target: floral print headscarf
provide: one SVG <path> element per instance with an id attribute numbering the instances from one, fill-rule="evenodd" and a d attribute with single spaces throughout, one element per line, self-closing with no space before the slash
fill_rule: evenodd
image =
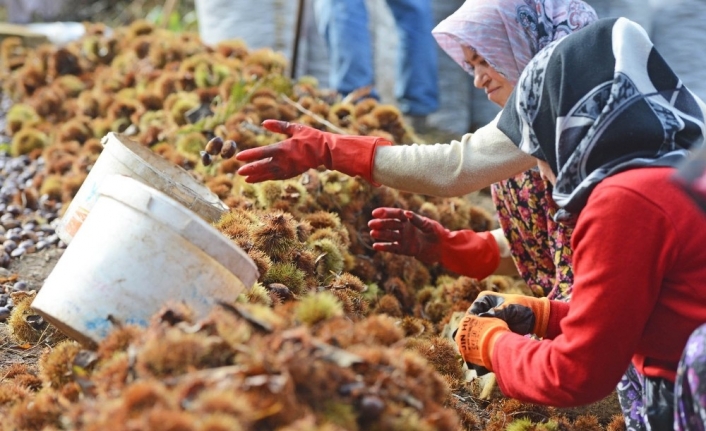
<path id="1" fill-rule="evenodd" d="M 462 45 L 473 49 L 514 86 L 527 63 L 543 48 L 550 43 L 588 25 L 597 19 L 597 15 L 591 6 L 580 0 L 467 0 L 458 10 L 437 25 L 432 33 L 443 50 L 457 63 L 472 75 L 473 73 L 464 60 Z"/>

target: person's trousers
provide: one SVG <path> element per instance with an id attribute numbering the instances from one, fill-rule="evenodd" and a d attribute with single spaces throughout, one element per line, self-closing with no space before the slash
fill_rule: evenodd
<path id="1" fill-rule="evenodd" d="M 436 45 L 431 32 L 434 22 L 430 0 L 386 0 L 394 17 L 399 37 L 399 47 L 396 67 L 397 75 L 395 94 L 401 110 L 404 114 L 422 116 L 438 110 L 439 101 Z M 372 40 L 369 28 L 368 12 L 364 0 L 317 0 L 314 4 L 317 27 L 327 43 L 330 61 L 329 85 L 344 95 L 363 87 L 375 85 L 375 77 Z"/>
<path id="2" fill-rule="evenodd" d="M 663 379 L 649 379 L 639 373 L 631 364 L 617 387 L 618 396 L 628 431 L 658 431 L 672 429 L 679 431 L 706 431 L 706 323 L 693 332 L 686 345 L 679 363 L 676 381 L 673 385 Z"/>

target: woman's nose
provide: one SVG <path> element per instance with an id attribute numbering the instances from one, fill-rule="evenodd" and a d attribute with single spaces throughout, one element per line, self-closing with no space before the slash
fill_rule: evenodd
<path id="1" fill-rule="evenodd" d="M 484 68 L 478 67 L 477 67 L 474 74 L 474 80 L 473 82 L 475 87 L 479 89 L 484 88 L 485 85 L 488 79 L 487 73 L 486 73 Z"/>

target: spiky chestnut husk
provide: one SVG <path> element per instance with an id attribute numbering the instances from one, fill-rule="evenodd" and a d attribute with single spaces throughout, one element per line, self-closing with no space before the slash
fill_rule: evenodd
<path id="1" fill-rule="evenodd" d="M 41 119 L 34 109 L 34 108 L 26 104 L 18 104 L 14 104 L 8 111 L 6 119 L 6 130 L 9 135 L 12 135 L 24 127 L 31 127 L 39 123 Z"/>
<path id="2" fill-rule="evenodd" d="M 262 224 L 253 227 L 251 231 L 251 238 L 253 239 L 255 246 L 269 255 L 273 261 L 285 261 L 291 253 L 293 247 L 297 245 L 296 224 L 291 214 L 280 212 L 272 212 L 264 215 L 261 220 Z"/>
<path id="3" fill-rule="evenodd" d="M 469 227 L 473 230 L 477 232 L 489 231 L 495 228 L 496 222 L 493 217 L 488 211 L 481 207 L 477 206 L 471 206 L 469 210 L 470 218 L 470 222 Z"/>
<path id="4" fill-rule="evenodd" d="M 137 354 L 136 368 L 138 372 L 147 375 L 152 375 L 158 378 L 181 375 L 191 370 L 216 367 L 227 365 L 232 357 L 232 352 L 221 339 L 210 339 L 194 333 L 186 333 L 178 327 L 167 327 L 157 331 L 147 332 L 143 338 L 144 343 Z"/>
<path id="5" fill-rule="evenodd" d="M 85 181 L 87 174 L 72 174 L 74 175 L 65 176 L 62 185 L 62 202 L 68 202 L 72 200 L 76 195 L 78 191 L 82 185 Z"/>
<path id="6" fill-rule="evenodd" d="M 258 205 L 262 208 L 271 208 L 281 197 L 283 193 L 283 184 L 279 181 L 267 181 L 256 184 L 254 188 Z"/>
<path id="7" fill-rule="evenodd" d="M 327 228 L 319 228 L 315 230 L 311 233 L 307 239 L 307 243 L 312 244 L 320 240 L 326 239 L 331 241 L 338 245 L 341 250 L 348 247 L 350 243 L 345 229 L 334 229 L 326 227 Z"/>
<path id="8" fill-rule="evenodd" d="M 407 337 L 428 338 L 435 336 L 437 332 L 433 325 L 430 321 L 413 316 L 404 316 L 399 324 L 403 329 Z"/>
<path id="9" fill-rule="evenodd" d="M 322 283 L 327 284 L 330 279 L 344 270 L 344 259 L 340 244 L 326 238 L 323 238 L 309 243 L 309 247 L 317 256 L 316 273 Z"/>
<path id="10" fill-rule="evenodd" d="M 443 286 L 443 297 L 450 303 L 457 302 L 463 300 L 473 302 L 481 291 L 483 291 L 486 286 L 477 280 L 469 277 L 461 276 L 449 283 L 445 283 Z M 437 280 L 437 285 L 439 285 L 439 280 Z"/>
<path id="11" fill-rule="evenodd" d="M 249 51 L 246 43 L 241 39 L 235 39 L 233 40 L 228 40 L 219 42 L 215 47 L 215 51 L 223 56 L 227 58 L 231 58 L 244 59 L 248 55 Z"/>
<path id="12" fill-rule="evenodd" d="M 296 306 L 295 311 L 295 315 L 298 320 L 303 323 L 310 326 L 333 317 L 343 316 L 343 308 L 341 303 L 331 292 L 320 292 L 322 293 L 311 294 L 303 298 Z"/>
<path id="13" fill-rule="evenodd" d="M 65 48 L 59 48 L 49 57 L 47 67 L 47 76 L 55 79 L 62 75 L 81 75 L 82 69 L 80 64 L 80 60 L 76 53 L 68 46 Z"/>
<path id="14" fill-rule="evenodd" d="M 262 283 L 258 281 L 248 290 L 245 296 L 247 302 L 255 304 L 259 304 L 267 306 L 272 306 L 272 300 L 269 295 L 267 291 Z M 262 271 L 260 274 L 264 274 Z"/>
<path id="15" fill-rule="evenodd" d="M 439 222 L 445 227 L 450 230 L 455 230 L 468 229 L 471 221 L 470 212 L 471 204 L 467 199 L 461 198 L 446 198 L 441 204 L 437 205 L 440 213 L 440 218 Z"/>
<path id="16" fill-rule="evenodd" d="M 246 397 L 232 390 L 213 388 L 207 388 L 199 393 L 190 405 L 188 409 L 200 415 L 205 414 L 223 414 L 239 418 L 245 422 L 249 422 L 245 419 L 252 415 L 253 407 Z"/>
<path id="17" fill-rule="evenodd" d="M 393 317 L 402 317 L 404 314 L 400 303 L 397 298 L 393 295 L 389 294 L 384 294 L 377 302 L 377 304 L 374 310 L 374 313 L 387 315 Z"/>
<path id="18" fill-rule="evenodd" d="M 383 284 L 382 288 L 387 293 L 394 295 L 398 300 L 404 311 L 411 311 L 414 305 L 414 291 L 409 287 L 407 283 L 398 277 L 389 277 Z"/>
<path id="19" fill-rule="evenodd" d="M 9 414 L 3 419 L 5 426 L 9 429 L 26 429 L 37 430 L 50 428 L 61 429 L 60 419 L 63 409 L 58 400 L 57 395 L 49 392 L 39 392 L 36 396 L 21 401 L 15 405 L 9 410 Z"/>
<path id="20" fill-rule="evenodd" d="M 181 152 L 185 154 L 189 154 L 193 155 L 198 156 L 206 143 L 206 137 L 199 132 L 189 132 L 179 135 L 176 139 L 176 149 Z"/>
<path id="21" fill-rule="evenodd" d="M 3 70 L 11 71 L 20 68 L 25 64 L 28 50 L 23 45 L 23 40 L 19 37 L 6 37 L 0 44 L 0 58 Z"/>
<path id="22" fill-rule="evenodd" d="M 267 97 L 258 97 L 251 100 L 255 108 L 259 115 L 263 120 L 268 119 L 279 119 L 279 107 L 277 101 Z"/>
<path id="23" fill-rule="evenodd" d="M 306 275 L 292 263 L 283 263 L 273 263 L 262 280 L 262 285 L 267 285 L 273 283 L 280 283 L 286 286 L 295 294 L 301 294 L 305 287 L 305 279 Z"/>
<path id="24" fill-rule="evenodd" d="M 353 113 L 356 119 L 361 119 L 359 118 L 363 116 L 371 113 L 379 104 L 376 99 L 369 98 L 362 99 L 355 104 L 354 111 Z"/>
<path id="25" fill-rule="evenodd" d="M 141 36 L 149 35 L 153 34 L 156 29 L 155 25 L 144 19 L 135 20 L 127 27 L 126 40 L 131 41 L 136 39 Z"/>
<path id="26" fill-rule="evenodd" d="M 11 380 L 14 385 L 28 389 L 36 391 L 41 389 L 43 383 L 41 378 L 33 374 L 25 373 L 26 374 L 15 375 Z M 9 379 L 7 376 L 5 379 Z"/>
<path id="27" fill-rule="evenodd" d="M 353 320 L 358 320 L 366 315 L 368 311 L 368 302 L 362 298 L 359 292 L 348 289 L 333 289 L 328 291 L 333 294 L 341 303 L 344 314 L 349 318 Z"/>
<path id="28" fill-rule="evenodd" d="M 76 97 L 83 91 L 88 87 L 81 79 L 76 76 L 72 75 L 63 75 L 56 79 L 52 84 L 54 86 L 58 89 L 64 93 L 65 97 Z"/>
<path id="29" fill-rule="evenodd" d="M 11 380 L 5 380 L 0 383 L 0 408 L 13 405 L 21 402 L 29 398 L 32 393 L 26 386 L 16 384 Z"/>
<path id="30" fill-rule="evenodd" d="M 170 119 L 173 123 L 179 126 L 183 126 L 188 122 L 185 116 L 186 112 L 198 106 L 200 102 L 198 96 L 193 93 L 189 93 L 182 91 L 178 91 L 171 94 L 165 99 L 164 106 L 164 110 L 167 111 Z M 200 147 L 201 149 L 205 145 L 205 141 Z"/>
<path id="31" fill-rule="evenodd" d="M 44 195 L 48 196 L 52 199 L 57 200 L 61 200 L 62 192 L 62 177 L 59 175 L 49 175 L 43 181 L 39 190 L 40 195 Z"/>
<path id="32" fill-rule="evenodd" d="M 303 216 L 303 220 L 307 221 L 315 229 L 320 229 L 328 227 L 334 229 L 339 229 L 342 225 L 340 217 L 336 213 L 327 211 L 317 211 Z"/>
<path id="33" fill-rule="evenodd" d="M 389 132 L 381 129 L 372 129 L 367 132 L 366 135 L 379 137 L 383 139 L 393 143 L 397 142 L 401 142 L 401 139 Z"/>
<path id="34" fill-rule="evenodd" d="M 440 215 L 439 210 L 435 204 L 431 202 L 425 202 L 421 204 L 416 212 L 421 216 L 429 218 L 433 220 L 440 221 Z"/>
<path id="35" fill-rule="evenodd" d="M 352 274 L 345 272 L 333 278 L 330 288 L 333 289 L 350 289 L 357 292 L 362 292 L 367 290 L 367 286 L 359 278 Z"/>
<path id="36" fill-rule="evenodd" d="M 225 233 L 234 225 L 238 226 L 241 225 L 249 226 L 258 223 L 260 219 L 260 213 L 257 211 L 251 211 L 246 209 L 236 208 L 231 208 L 230 210 L 223 213 L 220 218 L 215 224 L 216 228 Z"/>
<path id="37" fill-rule="evenodd" d="M 341 127 L 347 127 L 351 125 L 354 120 L 354 116 L 355 106 L 350 103 L 346 102 L 341 102 L 333 104 L 329 110 L 328 120 L 333 123 Z"/>
<path id="38" fill-rule="evenodd" d="M 216 175 L 210 179 L 205 182 L 205 185 L 215 194 L 221 199 L 225 198 L 231 194 L 233 187 L 233 180 L 226 175 Z M 209 165 L 211 162 L 211 156 L 206 153 L 205 151 L 201 151 L 202 162 L 204 162 L 204 157 L 208 157 Z"/>
<path id="39" fill-rule="evenodd" d="M 292 263 L 294 264 L 308 276 L 313 275 L 316 270 L 316 260 L 317 256 L 315 252 L 305 247 L 294 247 L 289 257 Z"/>
<path id="40" fill-rule="evenodd" d="M 117 351 L 109 357 L 100 361 L 91 374 L 91 379 L 99 393 L 105 393 L 111 391 L 122 391 L 124 387 L 128 382 L 128 377 L 133 371 L 133 361 L 127 352 Z"/>
<path id="41" fill-rule="evenodd" d="M 76 141 L 81 144 L 85 143 L 90 138 L 93 136 L 88 117 L 79 118 L 74 118 L 60 125 L 57 137 L 58 141 L 63 142 Z"/>
<path id="42" fill-rule="evenodd" d="M 265 275 L 268 272 L 272 265 L 272 261 L 268 255 L 263 251 L 257 248 L 253 247 L 246 252 L 256 265 L 259 275 L 260 280 L 264 279 Z"/>
<path id="43" fill-rule="evenodd" d="M 10 150 L 12 156 L 15 157 L 28 154 L 35 150 L 41 150 L 48 144 L 49 138 L 46 134 L 36 129 L 29 127 L 31 128 L 23 128 L 13 135 Z"/>
<path id="44" fill-rule="evenodd" d="M 423 356 L 440 374 L 448 376 L 457 381 L 461 381 L 465 378 L 465 373 L 458 358 L 457 347 L 453 341 L 442 337 L 434 336 L 435 337 L 422 339 L 420 338 L 406 338 L 405 348 L 415 351 Z"/>
<path id="45" fill-rule="evenodd" d="M 42 339 L 48 339 L 56 337 L 58 340 L 65 338 L 52 326 L 45 323 L 41 325 L 34 324 L 34 319 L 28 319 L 28 316 L 37 316 L 31 308 L 31 304 L 37 292 L 19 292 L 12 293 L 12 298 L 15 305 L 7 322 L 9 329 L 10 335 L 18 344 L 31 343 L 35 343 Z"/>
<path id="46" fill-rule="evenodd" d="M 133 325 L 123 325 L 111 331 L 99 344 L 96 352 L 102 362 L 119 353 L 127 350 L 130 345 L 138 340 L 142 333 L 144 333 L 144 328 Z"/>
<path id="47" fill-rule="evenodd" d="M 72 364 L 75 357 L 81 350 L 81 346 L 72 340 L 64 340 L 49 350 L 44 352 L 39 359 L 39 374 L 46 386 L 52 387 L 56 389 L 60 388 L 73 380 L 72 371 Z"/>
<path id="48" fill-rule="evenodd" d="M 260 66 L 270 73 L 278 72 L 280 73 L 287 68 L 288 62 L 284 55 L 269 48 L 262 48 L 250 52 L 250 53 L 245 59 L 245 65 L 256 65 Z"/>

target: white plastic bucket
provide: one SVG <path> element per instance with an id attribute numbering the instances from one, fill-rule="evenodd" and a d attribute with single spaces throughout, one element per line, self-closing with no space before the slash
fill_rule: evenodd
<path id="1" fill-rule="evenodd" d="M 128 176 L 161 191 L 193 211 L 207 222 L 216 222 L 228 208 L 219 198 L 204 185 L 192 177 L 187 171 L 155 153 L 148 148 L 123 136 L 110 132 L 102 140 L 103 150 L 60 221 L 56 232 L 65 244 L 70 243 L 96 201 L 101 184 L 108 176 L 116 174 Z"/>
<path id="2" fill-rule="evenodd" d="M 183 302 L 193 309 L 197 317 L 203 317 L 217 301 L 233 302 L 243 290 L 251 287 L 258 277 L 257 267 L 247 254 L 219 231 L 170 197 L 129 177 L 115 175 L 105 179 L 90 213 L 46 280 L 32 304 L 33 308 L 47 320 L 71 337 L 87 344 L 100 341 L 114 326 L 115 321 L 130 324 L 146 325 L 150 317 L 169 301 Z"/>

